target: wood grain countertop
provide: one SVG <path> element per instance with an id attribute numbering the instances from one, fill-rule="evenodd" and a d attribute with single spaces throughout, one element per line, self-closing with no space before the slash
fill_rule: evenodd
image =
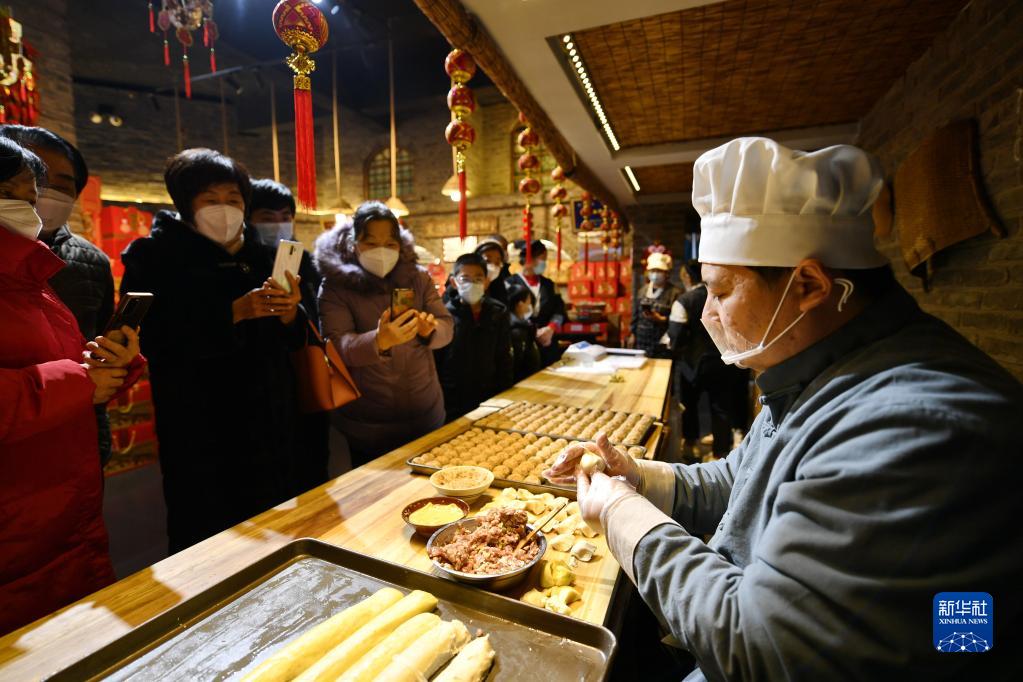
<path id="1" fill-rule="evenodd" d="M 399 513 L 407 503 L 436 494 L 427 477 L 409 472 L 406 460 L 468 428 L 472 421 L 465 416 L 405 446 L 147 568 L 0 639 L 0 680 L 32 680 L 46 677 L 89 654 L 160 613 L 197 594 L 293 540 L 310 537 L 427 572 L 433 567 L 425 551 L 425 543 L 404 524 Z M 670 378 L 670 360 L 650 360 L 639 370 L 619 370 L 615 376 L 542 371 L 501 394 L 498 398 L 620 410 L 663 416 Z M 602 536 L 595 539 L 601 559 L 579 566 L 577 584 L 584 598 L 574 609 L 574 616 L 599 624 L 604 624 L 620 567 L 608 553 Z M 646 444 L 652 455 L 658 449 L 663 433 L 657 428 Z M 484 407 L 468 416 L 478 418 L 494 410 Z M 486 495 L 473 505 L 475 511 L 489 499 Z"/>

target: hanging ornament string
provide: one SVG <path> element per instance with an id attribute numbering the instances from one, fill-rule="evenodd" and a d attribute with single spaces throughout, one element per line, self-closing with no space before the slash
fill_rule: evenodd
<path id="1" fill-rule="evenodd" d="M 447 97 L 447 103 L 451 113 L 451 120 L 445 131 L 445 139 L 454 149 L 454 169 L 458 182 L 458 223 L 460 240 L 464 242 L 467 237 L 467 197 L 468 193 L 465 168 L 466 162 L 466 152 L 475 140 L 475 129 L 466 119 L 476 110 L 476 102 L 474 92 L 464 84 L 475 75 L 476 64 L 468 52 L 455 48 L 446 56 L 444 65 L 445 71 L 452 81 Z"/>
<path id="2" fill-rule="evenodd" d="M 153 4 L 152 2 L 148 2 L 148 11 L 149 29 L 150 33 L 155 33 L 155 16 Z"/>
<path id="3" fill-rule="evenodd" d="M 297 193 L 300 202 L 308 209 L 315 209 L 317 200 L 314 132 L 310 75 L 315 68 L 315 63 L 309 55 L 322 48 L 328 40 L 329 32 L 326 19 L 320 10 L 307 0 L 281 0 L 273 10 L 273 24 L 278 37 L 294 51 L 285 61 L 294 73 L 294 93 Z"/>
<path id="4" fill-rule="evenodd" d="M 603 250 L 605 273 L 606 273 L 609 260 L 609 247 L 611 243 L 611 238 L 609 228 L 609 209 L 606 203 L 602 201 L 601 218 L 601 229 L 602 233 L 601 242 Z"/>
<path id="5" fill-rule="evenodd" d="M 168 33 L 173 30 L 176 38 L 182 47 L 182 65 L 185 91 L 186 97 L 191 98 L 191 68 L 188 51 L 194 44 L 193 32 L 202 29 L 203 44 L 210 48 L 210 59 L 211 71 L 216 71 L 216 62 L 213 44 L 218 35 L 218 29 L 213 17 L 214 6 L 212 0 L 162 0 L 161 9 L 154 24 L 152 12 L 152 3 L 150 3 L 150 31 L 155 33 L 157 27 L 163 32 L 163 54 L 165 66 L 170 66 L 170 51 Z"/>
<path id="6" fill-rule="evenodd" d="M 567 197 L 567 189 L 564 187 L 565 175 L 563 170 L 559 165 L 551 171 L 551 178 L 555 185 L 550 192 L 550 199 L 556 203 L 552 209 L 552 216 L 555 220 L 556 232 L 556 246 L 557 250 L 556 259 L 556 272 L 560 274 L 562 263 L 562 231 L 564 219 L 568 214 L 568 207 L 564 202 Z"/>
<path id="7" fill-rule="evenodd" d="M 581 196 L 581 205 L 579 213 L 583 219 L 579 225 L 579 229 L 583 236 L 584 250 L 584 266 L 587 271 L 589 270 L 589 243 L 588 245 L 589 234 L 594 228 L 592 221 L 590 219 L 594 211 L 592 203 L 592 196 L 589 192 L 584 191 Z"/>
<path id="8" fill-rule="evenodd" d="M 533 217 L 531 209 L 532 196 L 541 191 L 541 182 L 534 176 L 540 167 L 540 161 L 534 150 L 540 146 L 539 136 L 530 126 L 523 113 L 519 113 L 519 121 L 526 126 L 518 135 L 518 144 L 525 150 L 517 161 L 518 167 L 526 176 L 519 182 L 518 189 L 525 199 L 525 205 L 523 213 L 523 235 L 525 242 L 526 255 L 525 262 L 527 266 L 532 265 L 532 240 Z"/>

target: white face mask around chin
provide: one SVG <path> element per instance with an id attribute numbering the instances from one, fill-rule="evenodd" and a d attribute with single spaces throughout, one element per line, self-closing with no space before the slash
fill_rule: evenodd
<path id="1" fill-rule="evenodd" d="M 457 283 L 457 290 L 460 298 L 466 303 L 471 306 L 477 304 L 485 296 L 485 288 L 483 284 L 475 283 Z"/>
<path id="2" fill-rule="evenodd" d="M 38 239 L 42 226 L 42 222 L 32 205 L 28 201 L 9 199 L 0 199 L 0 223 L 10 231 L 32 240 Z"/>
<path id="3" fill-rule="evenodd" d="M 67 223 L 74 207 L 75 198 L 61 192 L 48 188 L 43 188 L 39 194 L 36 206 L 36 211 L 42 222 L 42 233 L 46 235 L 52 234 Z"/>
<path id="4" fill-rule="evenodd" d="M 268 246 L 276 248 L 280 240 L 292 240 L 294 233 L 294 222 L 275 222 L 273 223 L 252 223 L 252 227 L 256 230 L 257 235 L 260 242 Z"/>
<path id="5" fill-rule="evenodd" d="M 399 250 L 385 247 L 376 247 L 359 253 L 358 257 L 360 265 L 367 271 L 381 278 L 386 277 L 395 267 L 399 259 Z"/>
<path id="6" fill-rule="evenodd" d="M 239 208 L 225 204 L 218 204 L 204 207 L 197 211 L 194 217 L 196 229 L 199 233 L 211 240 L 223 246 L 235 241 L 240 235 L 244 219 L 244 214 Z"/>

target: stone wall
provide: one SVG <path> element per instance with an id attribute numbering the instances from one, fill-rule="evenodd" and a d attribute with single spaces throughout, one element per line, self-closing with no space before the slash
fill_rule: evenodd
<path id="1" fill-rule="evenodd" d="M 13 17 L 23 25 L 24 37 L 40 54 L 34 66 L 34 71 L 38 78 L 41 102 L 38 124 L 48 128 L 70 140 L 75 141 L 74 106 L 71 73 L 71 53 L 67 20 L 67 0 L 32 0 L 32 2 L 21 2 L 12 4 Z"/>

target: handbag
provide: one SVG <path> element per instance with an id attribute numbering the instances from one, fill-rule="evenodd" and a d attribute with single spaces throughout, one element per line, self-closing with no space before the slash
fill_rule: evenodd
<path id="1" fill-rule="evenodd" d="M 291 354 L 293 366 L 296 372 L 298 397 L 300 410 L 307 413 L 334 410 L 358 398 L 361 394 L 334 345 L 322 338 L 315 324 L 307 318 L 307 323 L 315 341 L 310 341 L 307 334 L 307 345 Z"/>

